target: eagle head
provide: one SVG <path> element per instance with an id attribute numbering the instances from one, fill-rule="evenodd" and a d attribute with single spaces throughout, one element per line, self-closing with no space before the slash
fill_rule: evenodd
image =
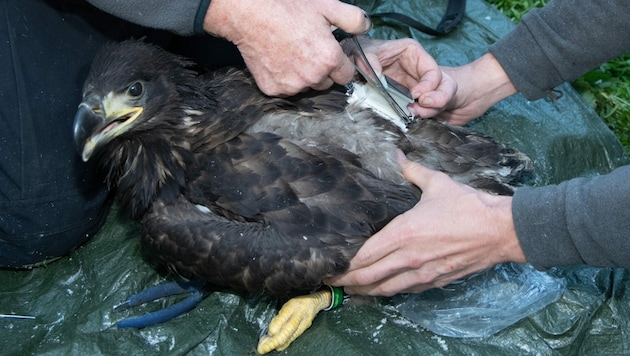
<path id="1" fill-rule="evenodd" d="M 110 188 L 117 188 L 119 199 L 133 217 L 141 217 L 157 197 L 166 201 L 174 201 L 185 182 L 184 168 L 190 159 L 187 144 L 180 131 L 191 101 L 195 101 L 199 80 L 196 72 L 189 69 L 192 63 L 160 48 L 137 40 L 123 42 L 104 46 L 95 56 L 83 90 L 83 99 L 78 108 L 74 122 L 74 143 L 85 162 L 98 153 L 99 166 L 105 175 L 105 180 Z"/>
<path id="2" fill-rule="evenodd" d="M 107 143 L 131 131 L 151 131 L 173 117 L 182 116 L 173 112 L 182 110 L 181 95 L 182 91 L 193 92 L 192 86 L 196 79 L 196 72 L 188 69 L 193 63 L 158 48 L 136 40 L 130 40 L 121 43 L 104 46 L 95 57 L 83 89 L 83 98 L 74 119 L 74 142 L 84 161 L 89 160 L 92 155 Z"/>

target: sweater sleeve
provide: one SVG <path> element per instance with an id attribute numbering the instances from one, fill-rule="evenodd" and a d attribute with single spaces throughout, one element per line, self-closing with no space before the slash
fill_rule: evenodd
<path id="1" fill-rule="evenodd" d="M 155 0 L 151 1 L 135 0 L 128 1 L 120 0 L 88 0 L 88 2 L 102 10 L 127 21 L 146 27 L 165 30 L 181 35 L 185 35 L 204 34 L 203 22 L 211 0 Z"/>
<path id="2" fill-rule="evenodd" d="M 525 15 L 515 29 L 491 46 L 489 50 L 497 59 L 516 88 L 530 101 L 544 97 L 548 91 L 561 84 L 575 79 L 592 69 L 630 49 L 630 21 L 626 20 L 630 12 L 630 1 L 624 0 L 552 0 L 542 8 L 533 9 Z"/>
<path id="3" fill-rule="evenodd" d="M 557 185 L 533 188 L 527 187 L 518 190 L 514 196 L 512 205 L 515 228 L 523 251 L 528 261 L 537 268 L 576 264 L 587 264 L 593 266 L 619 267 L 630 268 L 630 166 L 623 166 L 606 175 L 584 178 L 576 178 Z"/>

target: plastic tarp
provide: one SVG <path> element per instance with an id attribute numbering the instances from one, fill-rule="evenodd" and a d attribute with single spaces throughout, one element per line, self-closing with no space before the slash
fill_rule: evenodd
<path id="1" fill-rule="evenodd" d="M 254 354 L 257 341 L 276 312 L 280 302 L 271 298 L 242 296 L 227 292 L 213 292 L 193 311 L 164 324 L 140 330 L 118 329 L 115 324 L 121 319 L 157 309 L 173 300 L 157 302 L 123 312 L 113 312 L 112 307 L 138 291 L 173 279 L 163 269 L 148 262 L 139 246 L 139 226 L 113 209 L 105 226 L 97 236 L 65 258 L 36 269 L 23 271 L 0 270 L 0 314 L 18 314 L 36 317 L 32 319 L 0 318 L 0 353 L 13 355 L 42 354 L 205 354 L 233 355 Z M 396 306 L 395 299 L 383 298 L 376 303 L 340 308 L 319 315 L 310 329 L 282 354 L 392 355 L 411 354 L 475 354 L 479 355 L 550 354 L 630 354 L 630 272 L 622 269 L 601 269 L 576 266 L 552 269 L 549 274 L 566 281 L 567 288 L 558 301 L 490 336 L 466 338 L 440 336 L 403 317 Z M 471 126 L 523 151 L 534 159 L 536 172 L 531 185 L 553 184 L 573 177 L 605 173 L 628 161 L 622 147 L 601 120 L 568 85 L 562 85 L 562 99 L 530 102 L 517 95 L 498 104 Z M 512 22 L 482 0 L 469 0 L 465 17 L 457 29 L 446 37 L 433 38 L 395 22 L 376 20 L 372 36 L 379 38 L 415 37 L 444 65 L 463 64 L 485 53 L 487 46 L 512 28 Z M 427 24 L 438 24 L 446 6 L 446 0 L 357 1 L 368 13 L 395 11 L 409 15 Z"/>

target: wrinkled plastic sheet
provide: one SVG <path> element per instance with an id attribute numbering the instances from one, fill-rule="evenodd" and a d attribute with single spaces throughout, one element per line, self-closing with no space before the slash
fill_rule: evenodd
<path id="1" fill-rule="evenodd" d="M 140 330 L 117 330 L 116 323 L 121 319 L 161 308 L 174 300 L 161 301 L 123 312 L 112 312 L 112 307 L 138 291 L 174 278 L 144 257 L 139 246 L 139 226 L 125 218 L 117 209 L 113 209 L 105 226 L 93 240 L 64 258 L 43 267 L 26 271 L 0 271 L 0 314 L 16 314 L 36 317 L 32 319 L 0 319 L 0 353 L 11 355 L 44 354 L 193 354 L 254 354 L 257 341 L 276 312 L 280 301 L 264 296 L 243 296 L 223 291 L 212 293 L 194 310 L 165 324 Z M 466 338 L 441 336 L 401 315 L 396 299 L 382 298 L 376 303 L 341 308 L 319 315 L 310 329 L 282 354 L 392 355 L 411 354 L 476 354 L 480 355 L 549 354 L 628 354 L 630 349 L 630 274 L 627 270 L 576 266 L 549 270 L 548 275 L 564 280 L 567 286 L 559 300 L 489 336 Z M 594 113 L 567 84 L 559 88 L 565 95 L 559 100 L 540 100 L 532 103 L 517 95 L 498 104 L 471 126 L 523 151 L 533 157 L 536 173 L 530 184 L 538 185 L 551 184 L 574 177 L 605 173 L 629 161 L 618 141 Z M 463 64 L 483 54 L 488 45 L 513 28 L 509 20 L 481 0 L 468 0 L 467 13 L 462 23 L 451 35 L 436 39 L 394 22 L 376 20 L 373 36 L 380 38 L 412 37 L 418 40 L 444 65 Z M 408 14 L 427 24 L 437 25 L 446 5 L 446 0 L 391 1 L 357 1 L 369 13 L 395 11 Z"/>
<path id="2" fill-rule="evenodd" d="M 530 264 L 505 263 L 456 281 L 442 288 L 435 288 L 419 294 L 401 294 L 393 297 L 393 302 L 404 317 L 433 332 L 438 335 L 459 338 L 480 338 L 492 335 L 541 310 L 561 297 L 567 284 L 564 278 L 534 269 Z"/>

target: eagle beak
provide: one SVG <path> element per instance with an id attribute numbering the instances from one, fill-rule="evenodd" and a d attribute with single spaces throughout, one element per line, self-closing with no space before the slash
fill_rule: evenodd
<path id="1" fill-rule="evenodd" d="M 140 116 L 143 111 L 143 107 L 131 107 L 125 104 L 125 101 L 119 96 L 108 94 L 102 102 L 97 96 L 88 96 L 79 106 L 75 116 L 73 129 L 75 146 L 81 155 L 83 161 L 87 162 L 94 152 L 106 143 L 125 132 L 130 128 L 130 124 Z"/>

